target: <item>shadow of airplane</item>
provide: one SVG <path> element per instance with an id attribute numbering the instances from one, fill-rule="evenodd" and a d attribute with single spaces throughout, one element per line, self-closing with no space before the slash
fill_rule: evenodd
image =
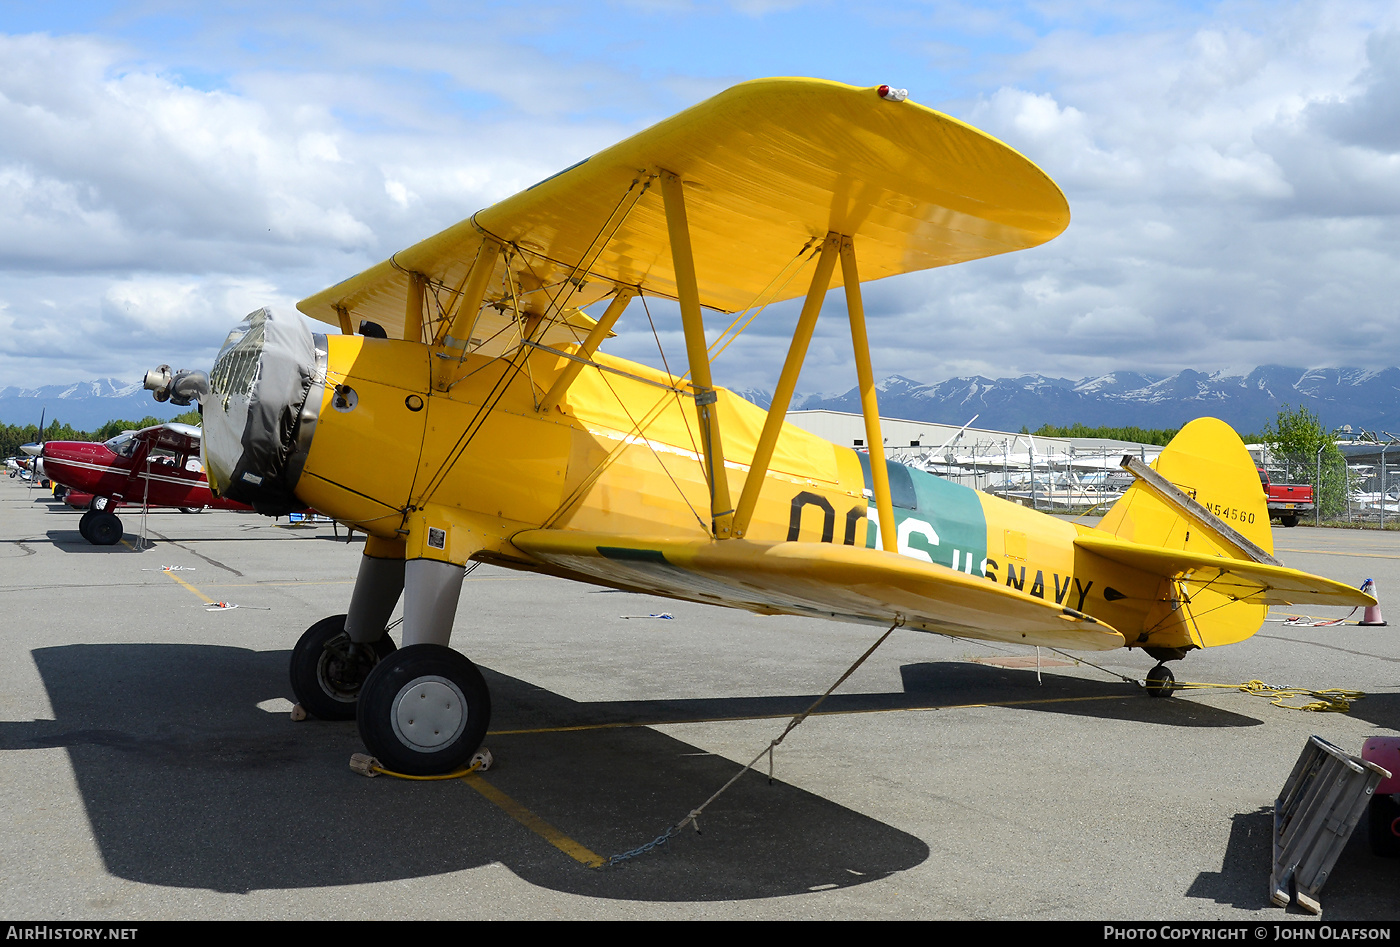
<path id="1" fill-rule="evenodd" d="M 1139 722 L 1174 727 L 1245 727 L 1261 725 L 1261 720 L 1185 699 L 1151 700 L 1136 686 L 1120 682 L 1089 680 L 1045 671 L 1039 684 L 1034 670 L 1008 669 L 966 662 L 928 662 L 901 667 L 903 688 L 901 692 L 854 694 L 836 693 L 826 699 L 813 715 L 922 710 L 935 711 L 974 706 L 994 705 L 1075 716 Z M 541 690 L 524 691 L 483 667 L 493 695 L 493 733 L 534 728 L 641 726 L 728 719 L 789 718 L 810 708 L 817 694 L 578 703 Z"/>
<path id="2" fill-rule="evenodd" d="M 67 748 L 100 853 L 111 874 L 143 883 L 231 892 L 354 884 L 421 877 L 500 862 L 532 883 L 570 893 L 656 901 L 766 898 L 859 884 L 911 868 L 929 857 L 928 845 L 907 833 L 790 785 L 749 774 L 706 811 L 698 838 L 689 828 L 658 853 L 611 870 L 591 871 L 547 844 L 462 781 L 412 782 L 358 777 L 345 766 L 351 753 L 363 750 L 354 723 L 291 722 L 286 713 L 261 711 L 256 704 L 288 695 L 287 654 L 208 645 L 114 644 L 44 648 L 33 652 L 57 719 L 0 723 L 0 749 Z M 735 764 L 643 726 L 488 738 L 502 763 L 485 780 L 573 839 L 604 856 L 648 842 L 734 775 Z M 505 708 L 566 708 L 571 702 L 514 678 L 492 673 L 493 697 Z"/>
<path id="3" fill-rule="evenodd" d="M 925 841 L 799 788 L 750 773 L 704 812 L 698 838 L 689 828 L 658 853 L 609 871 L 590 871 L 544 842 L 462 781 L 423 783 L 356 777 L 346 766 L 350 754 L 364 750 L 354 723 L 290 722 L 286 713 L 259 710 L 258 703 L 291 695 L 286 680 L 288 654 L 210 645 L 110 644 L 37 649 L 32 654 L 49 694 L 56 720 L 0 723 L 0 749 L 67 748 L 102 857 L 113 875 L 145 883 L 233 892 L 352 884 L 419 877 L 501 862 L 532 883 L 574 894 L 660 901 L 765 898 L 860 884 L 917 866 L 930 855 Z M 487 742 L 501 762 L 484 780 L 578 843 L 605 857 L 651 840 L 734 776 L 736 764 L 657 731 L 650 724 L 788 717 L 809 707 L 816 695 L 632 701 L 579 702 L 483 667 L 493 696 L 493 726 Z M 1024 710 L 1185 727 L 1252 727 L 1258 720 L 1185 700 L 1150 700 L 1130 685 L 1044 673 L 966 663 L 924 663 L 904 666 L 902 693 L 833 694 L 817 713 L 861 713 L 998 704 Z"/>
<path id="4" fill-rule="evenodd" d="M 81 536 L 75 520 L 71 529 L 51 529 L 46 531 L 45 536 L 59 550 L 69 553 L 101 553 L 130 551 L 118 544 L 110 546 L 94 546 Z M 267 534 L 227 535 L 196 537 L 171 537 L 148 530 L 147 541 L 157 546 L 164 544 L 184 547 L 197 546 L 203 543 L 223 544 L 234 542 L 261 542 L 267 539 Z M 278 538 L 282 542 L 327 541 L 345 545 L 346 538 L 308 533 L 304 535 L 291 535 Z M 128 520 L 125 524 L 124 536 L 134 542 L 140 527 L 134 528 Z M 361 546 L 364 540 L 361 536 L 356 542 Z M 136 515 L 139 524 L 139 511 Z"/>

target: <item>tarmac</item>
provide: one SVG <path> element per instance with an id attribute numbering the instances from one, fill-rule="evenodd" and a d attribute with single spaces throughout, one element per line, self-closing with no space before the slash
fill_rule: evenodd
<path id="1" fill-rule="evenodd" d="M 153 546 L 138 552 L 141 511 L 125 510 L 122 545 L 92 547 L 77 532 L 78 515 L 20 480 L 0 479 L 0 594 L 11 658 L 0 663 L 0 914 L 12 921 L 207 919 L 872 919 L 1311 920 L 1268 902 L 1273 804 L 1311 733 L 1358 754 L 1366 736 L 1400 733 L 1400 627 L 1295 628 L 1272 622 L 1245 643 L 1193 653 L 1173 666 L 1178 680 L 1235 685 L 1245 681 L 1365 691 L 1347 714 L 1288 710 L 1229 686 L 1149 700 L 1137 684 L 1155 662 L 1139 652 L 1083 653 L 1089 664 L 1034 650 L 898 630 L 804 723 L 761 763 L 703 810 L 698 826 L 611 869 L 588 863 L 645 846 L 708 799 L 766 747 L 881 635 L 881 629 L 691 605 L 483 566 L 466 576 L 453 643 L 481 667 L 492 690 L 491 770 L 464 780 L 416 782 L 358 776 L 346 764 L 362 747 L 354 724 L 290 720 L 289 651 L 305 627 L 347 606 L 363 537 L 244 514 L 150 512 L 144 529 Z M 1300 528 L 1274 530 L 1278 554 L 1287 564 L 1356 584 L 1370 576 L 1399 621 L 1400 533 Z M 1362 823 L 1339 857 L 1321 896 L 1324 922 L 1400 920 L 1400 862 L 1370 855 Z"/>

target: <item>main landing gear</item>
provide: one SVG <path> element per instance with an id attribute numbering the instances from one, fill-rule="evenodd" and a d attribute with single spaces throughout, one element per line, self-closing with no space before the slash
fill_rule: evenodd
<path id="1" fill-rule="evenodd" d="M 345 629 L 346 614 L 323 619 L 312 625 L 301 637 L 293 650 L 290 665 L 290 683 L 298 702 L 306 711 L 323 720 L 351 720 L 356 718 L 356 704 L 364 683 L 377 664 L 397 649 L 387 633 L 373 643 L 353 643 Z"/>
<path id="2" fill-rule="evenodd" d="M 79 533 L 92 544 L 102 546 L 114 545 L 122 539 L 124 529 L 119 516 L 106 510 L 90 509 L 79 519 Z"/>
<path id="3" fill-rule="evenodd" d="M 359 700 L 357 718 L 360 734 L 371 754 L 389 770 L 412 775 L 432 775 L 456 771 L 468 762 L 484 740 L 491 713 L 489 693 L 482 674 L 467 657 L 443 645 L 419 644 L 406 647 L 380 662 L 366 680 Z"/>
<path id="4" fill-rule="evenodd" d="M 359 732 L 370 754 L 388 770 L 409 775 L 437 775 L 456 771 L 468 763 L 485 739 L 491 712 L 489 692 L 481 672 L 467 657 L 448 647 L 461 589 L 464 566 L 434 560 L 401 558 L 403 546 L 371 537 L 366 543 L 348 613 L 324 619 L 307 630 L 292 653 L 291 684 L 301 707 L 321 719 L 357 720 Z M 401 594 L 404 598 L 403 647 L 397 650 L 384 630 Z"/>

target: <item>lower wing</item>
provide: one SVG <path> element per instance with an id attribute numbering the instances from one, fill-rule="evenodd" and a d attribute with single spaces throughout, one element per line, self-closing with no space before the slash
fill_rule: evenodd
<path id="1" fill-rule="evenodd" d="M 1124 646 L 1124 638 L 1116 629 L 1076 610 L 1019 593 L 948 568 L 880 550 L 822 543 L 759 543 L 742 540 L 678 542 L 566 530 L 529 530 L 513 536 L 512 543 L 529 557 L 576 577 L 674 598 L 741 608 L 759 613 L 804 615 L 885 626 L 899 621 L 908 628 L 957 636 L 1081 650 L 1108 650 Z"/>

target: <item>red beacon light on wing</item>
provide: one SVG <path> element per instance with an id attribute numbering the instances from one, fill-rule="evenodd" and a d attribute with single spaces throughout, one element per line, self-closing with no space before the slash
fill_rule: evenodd
<path id="1" fill-rule="evenodd" d="M 908 89 L 894 88 L 888 85 L 880 85 L 877 90 L 877 94 L 884 100 L 896 102 L 901 102 L 907 99 L 908 93 Z"/>

